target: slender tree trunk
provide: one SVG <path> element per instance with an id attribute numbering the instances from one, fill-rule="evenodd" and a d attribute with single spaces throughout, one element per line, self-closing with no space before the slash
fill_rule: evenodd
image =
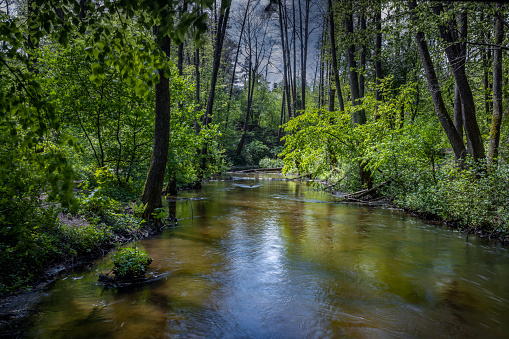
<path id="1" fill-rule="evenodd" d="M 142 195 L 142 203 L 147 204 L 143 216 L 145 220 L 151 219 L 153 210 L 162 206 L 162 192 L 169 147 L 170 109 L 170 100 L 169 81 L 163 69 L 159 70 L 160 78 L 155 87 L 155 124 L 153 148 L 150 165 Z M 164 37 L 159 43 L 162 50 L 169 56 L 171 40 L 167 37 Z"/>
<path id="2" fill-rule="evenodd" d="M 328 0 L 329 18 L 329 23 L 330 27 L 329 27 L 331 51 L 332 65 L 334 72 L 334 76 L 336 88 L 337 98 L 338 96 L 339 107 L 340 111 L 344 111 L 344 105 L 342 93 L 340 83 L 339 76 L 339 72 L 337 62 L 336 46 L 335 37 L 335 32 L 334 15 L 332 5 L 332 0 Z"/>
<path id="3" fill-rule="evenodd" d="M 292 28 L 293 42 L 293 85 L 292 89 L 293 93 L 293 108 L 294 116 L 297 116 L 297 69 L 296 54 L 297 50 L 296 45 L 297 47 L 296 40 L 296 23 L 297 25 L 295 14 L 296 13 L 295 8 L 295 0 L 292 2 L 293 22 Z"/>
<path id="4" fill-rule="evenodd" d="M 252 64 L 250 60 L 249 67 L 248 90 L 248 99 L 246 112 L 246 116 L 243 128 L 243 133 L 242 135 L 236 151 L 236 156 L 240 156 L 244 145 L 247 133 L 250 115 L 252 106 L 252 102 L 254 87 L 256 80 L 255 72 L 252 68 Z"/>
<path id="5" fill-rule="evenodd" d="M 420 57 L 425 73 L 428 85 L 437 116 L 452 146 L 457 161 L 461 164 L 461 160 L 465 159 L 466 151 L 464 144 L 457 131 L 447 111 L 442 95 L 440 87 L 431 58 L 424 34 L 424 33 L 420 31 L 415 34 L 415 39 L 418 49 Z M 415 12 L 416 6 L 416 0 L 409 0 L 408 2 L 409 8 L 412 13 L 412 21 L 417 22 L 418 18 Z"/>
<path id="6" fill-rule="evenodd" d="M 379 103 L 382 100 L 381 93 L 379 86 L 381 85 L 381 79 L 383 78 L 382 71 L 381 55 L 382 45 L 381 8 L 381 1 L 378 1 L 378 6 L 375 19 L 376 23 L 375 53 L 375 69 L 376 87 L 377 85 L 375 96 L 376 94 L 376 99 Z M 377 120 L 378 116 L 377 110 L 375 110 L 374 120 Z"/>
<path id="7" fill-rule="evenodd" d="M 349 78 L 351 90 L 351 98 L 352 106 L 356 106 L 360 104 L 359 82 L 357 70 L 357 66 L 355 57 L 356 49 L 355 45 L 352 41 L 348 47 L 347 51 L 349 70 Z M 345 23 L 345 29 L 348 35 L 353 35 L 353 14 L 346 14 Z M 364 124 L 366 121 L 365 114 L 361 111 L 359 111 L 354 113 L 353 119 L 355 124 Z"/>
<path id="8" fill-rule="evenodd" d="M 281 110 L 280 117 L 280 121 L 278 130 L 278 134 L 277 139 L 280 140 L 282 132 L 282 128 L 281 127 L 285 122 L 285 98 L 285 91 L 283 91 L 282 98 Z"/>
<path id="9" fill-rule="evenodd" d="M 366 65 L 366 47 L 365 43 L 366 25 L 365 8 L 363 12 L 363 13 L 359 19 L 360 21 L 360 28 L 363 34 L 362 39 L 362 41 L 360 47 L 361 52 L 360 55 L 360 62 L 359 83 L 359 94 L 360 98 L 364 98 L 365 84 L 365 78 L 364 74 Z"/>
<path id="10" fill-rule="evenodd" d="M 454 104 L 454 124 L 459 135 L 463 141 L 463 131 L 464 127 L 463 120 L 463 105 L 459 88 L 458 84 L 455 81 Z M 458 15 L 459 29 L 459 35 L 463 42 L 459 43 L 458 46 L 460 52 L 460 56 L 461 60 L 459 62 L 464 65 L 466 62 L 466 53 L 467 27 L 467 16 L 465 12 Z"/>
<path id="11" fill-rule="evenodd" d="M 328 110 L 329 112 L 333 112 L 335 109 L 335 91 L 332 85 L 333 82 L 331 78 L 330 77 L 332 73 L 330 70 L 330 65 L 329 68 L 329 87 L 328 106 Z"/>
<path id="12" fill-rule="evenodd" d="M 493 53 L 493 113 L 490 131 L 489 146 L 489 158 L 490 164 L 496 164 L 497 162 L 500 139 L 500 133 L 502 121 L 502 55 L 502 48 L 498 46 Z M 501 15 L 501 4 L 497 3 L 497 12 L 495 20 L 495 26 L 494 30 L 495 40 L 495 45 L 502 46 L 504 38 L 504 30 Z"/>
<path id="13" fill-rule="evenodd" d="M 490 59 L 491 53 L 487 52 L 489 51 L 488 47 L 481 48 L 481 56 L 483 72 L 484 99 L 485 113 L 488 117 L 490 113 L 490 98 L 489 94 L 490 90 L 489 76 L 489 72 L 491 57 Z M 483 36 L 484 43 L 489 43 L 489 32 L 487 37 L 484 33 Z M 484 22 L 484 7 L 481 11 L 481 16 L 480 18 L 481 22 Z"/>
<path id="14" fill-rule="evenodd" d="M 201 101 L 200 96 L 201 84 L 200 63 L 200 53 L 199 48 L 196 48 L 195 51 L 194 63 L 195 69 L 195 98 L 197 107 L 196 108 L 198 111 L 201 110 Z M 195 131 L 197 136 L 200 132 L 200 126 L 197 120 L 195 120 Z"/>
<path id="15" fill-rule="evenodd" d="M 225 125 L 225 131 L 229 130 L 228 129 L 228 125 L 230 106 L 233 89 L 234 84 L 235 80 L 236 68 L 237 66 L 241 43 L 247 17 L 250 5 L 251 0 L 248 0 L 244 14 L 240 33 L 236 51 L 234 65 L 232 73 L 232 77 L 230 83 L 228 101 L 227 105 L 227 109 Z"/>
<path id="16" fill-rule="evenodd" d="M 216 86 L 219 69 L 220 65 L 223 43 L 226 31 L 230 10 L 230 6 L 231 0 L 223 2 L 226 7 L 221 6 L 217 29 L 217 34 L 214 52 L 213 67 L 209 92 L 206 109 L 204 116 L 204 126 L 206 127 L 211 121 L 213 107 L 214 103 Z M 198 178 L 202 182 L 206 167 L 206 161 L 208 150 L 206 145 L 202 148 L 201 155 L 200 168 Z"/>
<path id="17" fill-rule="evenodd" d="M 281 1 L 278 1 L 278 9 L 280 29 L 281 42 L 283 55 L 283 77 L 286 96 L 287 107 L 289 118 L 291 118 L 290 90 L 290 86 L 288 76 L 289 72 L 288 69 L 289 59 L 288 61 L 286 50 L 287 52 L 286 44 L 287 46 L 287 41 L 285 33 L 285 29 L 284 24 L 286 23 L 283 17 L 284 13 L 282 7 Z"/>
<path id="18" fill-rule="evenodd" d="M 348 52 L 349 76 L 351 91 L 351 98 L 352 106 L 356 106 L 360 104 L 360 89 L 355 56 L 355 45 L 353 41 L 351 41 L 348 47 Z M 362 186 L 370 189 L 372 186 L 371 171 L 367 170 L 365 164 L 360 161 L 359 164 L 359 173 Z M 353 35 L 353 16 L 351 12 L 345 15 L 345 29 L 348 35 Z M 353 120 L 354 124 L 365 124 L 366 122 L 365 110 L 354 111 Z"/>
<path id="19" fill-rule="evenodd" d="M 301 18 L 301 36 L 304 34 L 302 38 L 303 42 L 301 49 L 301 76 L 302 80 L 301 89 L 301 99 L 302 103 L 301 105 L 301 109 L 306 110 L 306 98 L 307 78 L 306 80 L 307 72 L 307 53 L 308 49 L 309 27 L 309 12 L 310 0 L 306 0 L 305 7 L 304 30 L 302 34 L 302 13 L 300 12 L 301 8 L 301 4 L 299 0 L 299 10 Z"/>

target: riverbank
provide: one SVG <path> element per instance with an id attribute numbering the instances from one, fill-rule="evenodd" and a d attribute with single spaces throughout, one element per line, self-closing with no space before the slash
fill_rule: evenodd
<path id="1" fill-rule="evenodd" d="M 81 216 L 74 216 L 59 214 L 60 228 L 64 234 L 72 228 L 76 234 L 95 233 L 103 233 L 103 238 L 109 240 L 96 243 L 90 242 L 88 238 L 72 239 L 74 246 L 70 247 L 68 252 L 57 258 L 53 258 L 51 263 L 38 271 L 30 282 L 30 287 L 26 286 L 0 298 L 0 337 L 15 337 L 22 333 L 24 325 L 22 323 L 24 318 L 37 311 L 32 308 L 44 294 L 45 289 L 58 278 L 73 270 L 85 267 L 91 264 L 96 260 L 104 256 L 119 245 L 146 238 L 160 231 L 161 227 L 157 226 L 152 223 L 143 223 L 135 218 L 132 214 L 126 212 L 125 219 L 131 219 L 131 222 L 124 222 L 123 226 L 118 223 L 97 227 L 91 224 Z"/>
<path id="2" fill-rule="evenodd" d="M 84 266 L 105 255 L 116 246 L 148 237 L 159 231 L 160 226 L 145 222 L 140 216 L 143 207 L 133 202 L 119 202 L 100 188 L 95 189 L 77 190 L 75 200 L 66 208 L 48 201 L 43 194 L 37 201 L 39 207 L 17 211 L 18 218 L 12 220 L 12 227 L 6 227 L 0 242 L 2 253 L 0 257 L 0 268 L 2 272 L 0 283 L 0 337 L 6 335 L 17 335 L 18 323 L 33 311 L 32 306 L 51 282 L 71 270 Z"/>

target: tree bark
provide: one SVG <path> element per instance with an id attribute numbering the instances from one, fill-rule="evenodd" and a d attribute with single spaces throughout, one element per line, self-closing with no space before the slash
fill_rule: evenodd
<path id="1" fill-rule="evenodd" d="M 169 80 L 162 69 L 159 70 L 160 78 L 155 87 L 155 124 L 153 148 L 150 165 L 142 195 L 142 202 L 147 205 L 143 214 L 144 220 L 151 220 L 153 210 L 162 206 L 162 192 L 169 147 L 170 109 L 170 101 Z M 171 42 L 168 37 L 164 37 L 159 44 L 162 50 L 169 56 Z"/>
<path id="2" fill-rule="evenodd" d="M 349 43 L 347 57 L 348 55 L 349 76 L 351 91 L 351 98 L 352 106 L 356 106 L 360 104 L 360 89 L 355 56 L 355 50 L 356 48 L 354 42 Z M 371 171 L 367 170 L 365 164 L 359 160 L 359 173 L 362 186 L 370 189 L 372 186 Z M 350 12 L 345 15 L 345 29 L 348 35 L 352 36 L 354 31 L 353 26 L 353 19 L 352 8 L 348 8 Z M 366 120 L 365 111 L 363 110 L 353 112 L 353 120 L 354 124 L 365 124 Z M 350 1 L 350 7 L 352 4 Z"/>
<path id="3" fill-rule="evenodd" d="M 359 105 L 360 94 L 359 91 L 359 80 L 357 70 L 357 66 L 355 57 L 356 49 L 355 45 L 352 41 L 349 45 L 347 50 L 349 70 L 349 78 L 351 90 L 351 98 L 352 106 L 356 106 Z M 345 21 L 345 29 L 348 35 L 353 35 L 353 15 L 350 13 L 346 14 Z M 354 112 L 353 119 L 354 123 L 359 124 L 364 124 L 366 121 L 365 112 L 362 110 Z"/>
<path id="4" fill-rule="evenodd" d="M 304 111 L 306 108 L 306 98 L 307 78 L 306 80 L 307 74 L 307 59 L 308 49 L 309 27 L 309 18 L 310 4 L 310 0 L 305 0 L 305 9 L 304 28 L 303 45 L 301 49 L 302 51 L 301 57 L 302 59 L 301 74 L 302 79 L 301 98 L 302 102 L 301 107 Z M 299 1 L 299 9 L 300 7 L 300 0 Z M 301 31 L 302 33 L 302 28 Z"/>
<path id="5" fill-rule="evenodd" d="M 448 44 L 445 50 L 447 58 L 454 74 L 455 82 L 458 88 L 462 104 L 463 125 L 469 148 L 469 152 L 475 161 L 481 160 L 485 158 L 485 154 L 484 147 L 476 117 L 476 110 L 472 92 L 465 70 L 465 56 L 462 52 L 460 44 L 454 38 L 454 33 L 451 29 L 451 24 L 447 26 L 440 23 L 439 28 L 441 38 Z M 442 5 L 438 5 L 433 7 L 435 14 L 440 15 L 444 10 Z M 466 14 L 465 12 L 463 24 L 466 31 Z"/>
<path id="6" fill-rule="evenodd" d="M 382 48 L 381 13 L 381 1 L 378 1 L 378 6 L 375 18 L 376 24 L 375 50 L 374 52 L 375 58 L 374 66 L 375 66 L 376 91 L 375 95 L 378 102 L 382 101 L 381 92 L 379 87 L 381 84 L 381 80 L 383 77 L 382 73 L 381 52 Z M 374 120 L 377 120 L 378 116 L 377 110 L 375 110 L 374 116 Z"/>
<path id="7" fill-rule="evenodd" d="M 361 52 L 360 55 L 360 63 L 359 84 L 359 97 L 362 98 L 364 97 L 365 85 L 365 77 L 364 75 L 366 63 L 366 47 L 365 43 L 366 25 L 365 8 L 363 12 L 363 13 L 359 19 L 360 21 L 360 28 L 363 33 L 362 41 L 360 47 Z"/>
<path id="8" fill-rule="evenodd" d="M 502 53 L 502 48 L 496 48 L 493 53 L 493 111 L 490 131 L 489 148 L 489 162 L 493 165 L 497 163 L 500 139 L 500 133 L 502 121 Z M 499 2 L 497 5 L 497 15 L 496 15 L 494 32 L 495 38 L 495 44 L 501 46 L 503 42 L 504 32 L 501 15 L 501 5 Z"/>
<path id="9" fill-rule="evenodd" d="M 463 142 L 456 130 L 456 129 L 447 111 L 442 95 L 440 87 L 425 38 L 424 33 L 419 30 L 415 35 L 415 39 L 418 49 L 420 57 L 425 73 L 428 85 L 437 116 L 451 144 L 457 161 L 459 162 L 466 158 L 466 150 Z M 415 0 L 409 0 L 408 3 L 411 14 L 412 21 L 417 22 L 418 16 L 415 11 L 417 6 Z"/>
<path id="10" fill-rule="evenodd" d="M 213 107 L 214 103 L 216 86 L 222 51 L 223 43 L 226 31 L 230 10 L 230 6 L 231 0 L 224 3 L 226 9 L 221 6 L 217 29 L 217 34 L 214 52 L 213 67 L 210 86 L 205 115 L 204 116 L 203 125 L 206 127 L 211 121 Z M 202 149 L 201 154 L 200 168 L 198 176 L 199 181 L 203 180 L 206 167 L 206 159 L 208 151 L 206 144 Z"/>
<path id="11" fill-rule="evenodd" d="M 337 98 L 338 96 L 339 107 L 340 111 L 344 111 L 344 105 L 342 93 L 340 83 L 339 76 L 339 72 L 337 62 L 336 46 L 335 37 L 335 32 L 334 15 L 332 7 L 332 0 L 328 0 L 329 18 L 329 24 L 331 51 L 332 65 L 334 72 L 334 76 L 336 88 Z"/>
<path id="12" fill-rule="evenodd" d="M 254 90 L 254 86 L 256 81 L 256 75 L 254 69 L 252 69 L 252 64 L 250 59 L 249 66 L 248 91 L 248 99 L 246 112 L 246 116 L 243 128 L 243 133 L 239 142 L 236 152 L 236 156 L 240 156 L 245 142 L 248 127 L 249 119 L 251 111 L 253 94 Z"/>
<path id="13" fill-rule="evenodd" d="M 458 134 L 461 139 L 462 141 L 463 139 L 463 114 L 461 98 L 458 85 L 456 84 L 455 83 L 454 100 L 454 125 Z"/>
<path id="14" fill-rule="evenodd" d="M 235 58 L 234 65 L 232 73 L 232 77 L 230 83 L 229 93 L 227 106 L 227 110 L 225 124 L 225 131 L 227 131 L 228 127 L 229 113 L 231 100 L 235 78 L 236 71 L 242 38 L 249 9 L 251 0 L 248 0 L 244 14 L 241 29 L 237 46 Z"/>
<path id="15" fill-rule="evenodd" d="M 278 1 L 278 11 L 279 17 L 280 33 L 281 41 L 283 56 L 283 78 L 286 95 L 287 108 L 288 112 L 289 118 L 291 118 L 290 88 L 288 76 L 289 72 L 288 71 L 288 66 L 289 60 L 287 60 L 287 47 L 286 49 L 287 40 L 285 36 L 285 30 L 283 26 L 285 22 L 283 19 L 283 11 L 281 1 Z"/>

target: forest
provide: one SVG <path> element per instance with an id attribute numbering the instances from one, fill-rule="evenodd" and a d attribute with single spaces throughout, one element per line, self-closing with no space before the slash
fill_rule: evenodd
<path id="1" fill-rule="evenodd" d="M 143 237 L 166 221 L 170 214 L 163 206 L 163 199 L 185 189 L 199 189 L 203 183 L 230 169 L 282 167 L 283 172 L 314 180 L 316 189 L 347 193 L 346 200 L 357 202 L 382 198 L 415 214 L 446 222 L 471 233 L 507 242 L 509 238 L 509 181 L 507 112 L 509 93 L 508 51 L 509 5 L 499 2 L 403 0 L 104 0 L 0 0 L 0 295 L 8 295 L 31 287 L 49 266 L 103 253 L 114 244 Z"/>

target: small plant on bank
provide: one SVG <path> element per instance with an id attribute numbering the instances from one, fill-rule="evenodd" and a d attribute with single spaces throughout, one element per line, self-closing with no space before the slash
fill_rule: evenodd
<path id="1" fill-rule="evenodd" d="M 147 252 L 143 250 L 139 250 L 138 248 L 122 248 L 116 253 L 112 257 L 112 262 L 114 266 L 113 271 L 117 280 L 128 280 L 142 278 L 144 277 L 147 270 L 152 261 Z"/>

